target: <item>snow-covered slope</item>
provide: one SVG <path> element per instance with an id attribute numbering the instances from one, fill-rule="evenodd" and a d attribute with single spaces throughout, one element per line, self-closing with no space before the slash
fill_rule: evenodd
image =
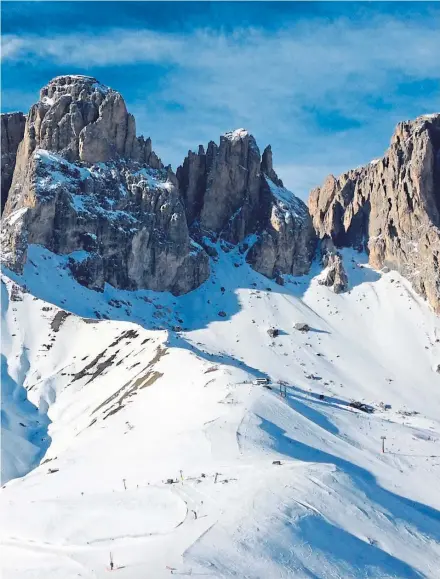
<path id="1" fill-rule="evenodd" d="M 347 251 L 343 255 L 352 290 L 339 296 L 319 284 L 319 267 L 308 277 L 286 279 L 282 287 L 251 270 L 238 250 L 220 253 L 210 278 L 197 290 L 180 297 L 146 291 L 122 292 L 107 286 L 102 294 L 80 286 L 69 276 L 62 257 L 32 245 L 22 278 L 7 271 L 2 286 L 2 453 L 1 526 L 3 579 L 105 578 L 111 553 L 119 577 L 127 579 L 160 579 L 175 574 L 222 578 L 438 578 L 440 566 L 440 376 L 435 370 L 440 361 L 440 321 L 397 273 L 378 274 L 365 265 L 363 255 Z M 354 400 L 373 407 L 370 414 L 349 405 Z M 307 322 L 311 331 L 303 333 L 293 328 L 296 322 Z M 252 384 L 257 377 L 269 377 L 269 386 Z M 271 339 L 266 330 L 277 327 L 280 335 Z M 380 450 L 385 435 L 385 454 Z"/>

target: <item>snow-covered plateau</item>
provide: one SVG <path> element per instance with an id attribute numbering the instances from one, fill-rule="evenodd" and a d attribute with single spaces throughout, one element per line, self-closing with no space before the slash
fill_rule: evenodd
<path id="1" fill-rule="evenodd" d="M 440 577 L 440 331 L 440 320 L 397 272 L 379 273 L 370 268 L 364 255 L 348 249 L 342 252 L 350 290 L 338 295 L 319 283 L 322 268 L 315 263 L 309 276 L 285 277 L 282 286 L 253 271 L 237 248 L 226 252 L 219 248 L 209 279 L 196 290 L 178 297 L 165 293 L 117 290 L 106 284 L 102 293 L 78 285 L 66 267 L 66 258 L 31 244 L 22 276 L 4 269 L 2 291 L 2 473 L 0 538 L 3 579 L 97 579 L 109 576 L 111 558 L 120 579 L 163 579 L 172 575 L 221 578 L 272 579 L 408 579 Z M 308 332 L 295 329 L 297 323 L 308 324 Z"/>

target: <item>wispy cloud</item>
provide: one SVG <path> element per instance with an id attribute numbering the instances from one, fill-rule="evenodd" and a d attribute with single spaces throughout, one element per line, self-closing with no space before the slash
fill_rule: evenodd
<path id="1" fill-rule="evenodd" d="M 246 27 L 226 33 L 211 29 L 201 29 L 181 34 L 148 30 L 112 29 L 99 33 L 40 35 L 5 35 L 2 40 L 4 63 L 51 63 L 65 67 L 78 67 L 91 72 L 105 82 L 106 68 L 119 66 L 141 69 L 142 65 L 151 64 L 161 67 L 161 74 L 153 89 L 149 87 L 147 96 L 140 97 L 141 89 L 127 99 L 131 109 L 138 116 L 138 126 L 147 128 L 158 143 L 164 158 L 178 164 L 187 148 L 216 137 L 221 132 L 239 125 L 250 129 L 265 142 L 271 142 L 287 183 L 303 194 L 316 178 L 316 184 L 329 172 L 368 160 L 369 155 L 376 156 L 382 152 L 392 127 L 401 117 L 425 112 L 435 105 L 433 95 L 419 94 L 414 98 L 418 83 L 427 82 L 440 83 L 438 56 L 440 52 L 440 37 L 435 19 L 412 21 L 379 17 L 354 23 L 351 19 L 303 21 L 275 31 Z M 399 85 L 409 82 L 417 86 L 407 96 L 399 91 Z"/>
<path id="2" fill-rule="evenodd" d="M 39 35 L 20 36 L 12 34 L 4 35 L 2 40 L 3 54 L 3 60 L 51 60 L 58 64 L 81 66 L 87 67 L 104 66 L 149 62 L 158 62 L 173 61 L 185 45 L 184 39 L 162 34 L 149 30 L 122 30 L 114 29 L 103 34 L 84 33 L 62 34 L 48 37 Z"/>

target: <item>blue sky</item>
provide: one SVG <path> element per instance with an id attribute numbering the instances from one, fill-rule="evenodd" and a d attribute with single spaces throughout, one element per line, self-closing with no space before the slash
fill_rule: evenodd
<path id="1" fill-rule="evenodd" d="M 27 110 L 38 97 L 38 90 L 54 76 L 70 73 L 89 74 L 122 93 L 129 109 L 136 117 L 138 134 L 151 135 L 154 147 L 165 163 L 180 164 L 188 149 L 195 149 L 231 129 L 245 127 L 255 135 L 261 149 L 269 143 L 273 146 L 275 168 L 291 190 L 303 197 L 329 173 L 338 174 L 380 156 L 387 147 L 396 122 L 440 110 L 440 4 L 427 2 L 190 2 L 3 2 L 2 7 L 2 111 Z"/>

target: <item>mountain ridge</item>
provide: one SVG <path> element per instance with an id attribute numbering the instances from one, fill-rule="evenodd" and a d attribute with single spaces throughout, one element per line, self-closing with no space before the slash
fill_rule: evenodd
<path id="1" fill-rule="evenodd" d="M 9 189 L 7 179 L 1 190 L 9 190 L 3 217 L 3 245 L 8 267 L 22 269 L 28 244 L 36 242 L 63 254 L 72 254 L 69 267 L 80 282 L 101 291 L 105 281 L 126 289 L 145 288 L 186 294 L 209 278 L 210 241 L 223 240 L 224 246 L 242 244 L 250 264 L 263 275 L 281 280 L 283 274 L 307 274 L 314 256 L 318 238 L 322 260 L 338 264 L 338 247 L 350 246 L 369 251 L 371 263 L 378 269 L 385 266 L 402 272 L 437 312 L 440 308 L 439 239 L 439 138 L 440 114 L 427 115 L 398 125 L 386 157 L 335 178 L 329 176 L 323 186 L 311 192 L 308 213 L 303 202 L 287 191 L 273 168 L 271 145 L 261 153 L 252 134 L 241 128 L 221 136 L 219 146 L 211 140 L 206 149 L 200 145 L 197 154 L 190 151 L 175 174 L 160 161 L 152 149 L 151 140 L 136 136 L 135 119 L 128 111 L 121 95 L 90 76 L 64 75 L 51 80 L 40 92 L 40 99 L 25 118 L 23 114 L 8 154 L 7 166 L 15 168 Z M 70 172 L 69 194 L 61 189 L 58 176 L 64 171 Z M 60 156 L 52 158 L 52 176 L 42 160 L 45 150 Z M 16 117 L 2 115 L 2 123 L 12 123 Z M 99 212 L 84 209 L 94 203 L 99 206 Z M 108 165 L 107 170 L 93 171 L 100 164 Z"/>

